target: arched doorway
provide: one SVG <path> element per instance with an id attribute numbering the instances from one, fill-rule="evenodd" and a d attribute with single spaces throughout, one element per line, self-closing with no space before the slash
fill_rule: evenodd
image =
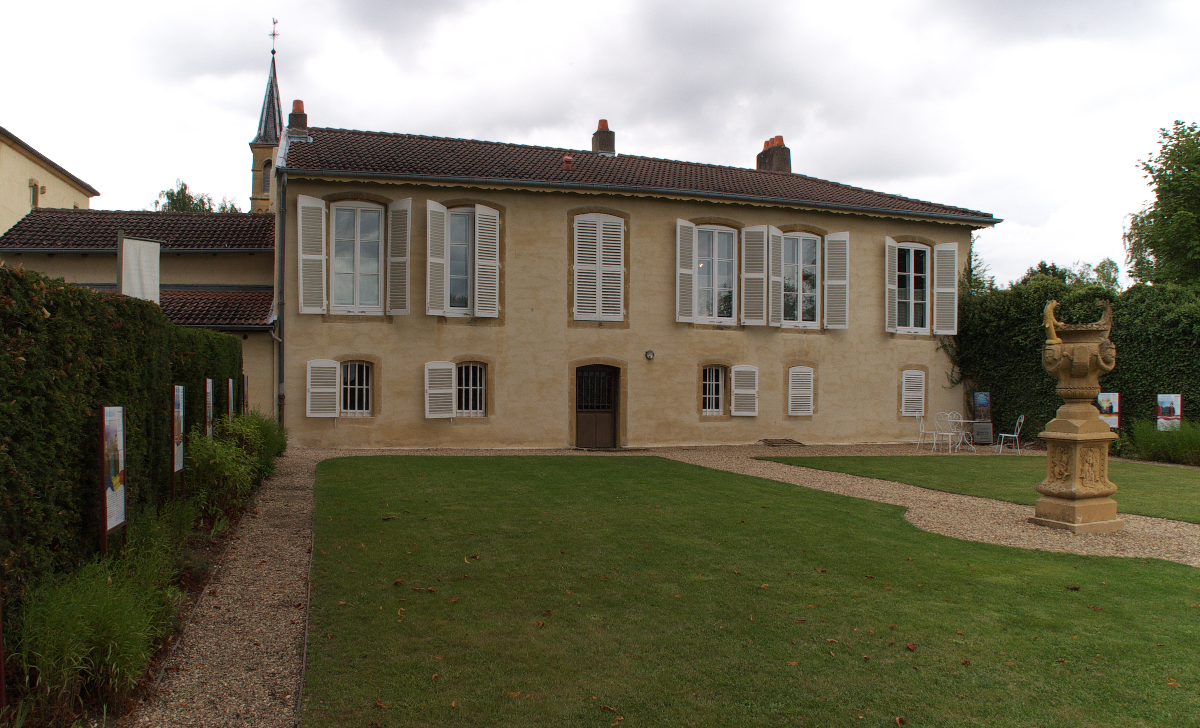
<path id="1" fill-rule="evenodd" d="M 617 411 L 619 387 L 619 368 L 612 366 L 596 364 L 578 367 L 576 371 L 576 446 L 583 448 L 617 448 Z"/>

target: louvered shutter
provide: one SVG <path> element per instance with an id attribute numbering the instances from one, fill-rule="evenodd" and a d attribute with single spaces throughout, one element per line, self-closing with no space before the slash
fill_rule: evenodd
<path id="1" fill-rule="evenodd" d="M 898 267 L 898 244 L 888 236 L 885 240 L 886 257 L 885 262 L 885 331 L 894 333 L 897 329 L 898 291 L 897 283 Z"/>
<path id="2" fill-rule="evenodd" d="M 783 237 L 782 232 L 771 226 L 768 230 L 769 236 L 768 260 L 769 274 L 769 326 L 781 326 L 783 319 Z"/>
<path id="3" fill-rule="evenodd" d="M 445 315 L 446 301 L 446 261 L 448 226 L 446 207 L 430 199 L 427 204 L 427 315 Z"/>
<path id="4" fill-rule="evenodd" d="M 393 315 L 405 315 L 410 312 L 409 295 L 409 287 L 411 198 L 398 201 L 389 205 L 388 224 L 387 313 Z"/>
<path id="5" fill-rule="evenodd" d="M 957 276 L 957 261 L 958 243 L 934 245 L 933 254 L 934 304 L 933 333 L 941 335 L 953 335 L 957 333 L 957 312 L 958 299 Z"/>
<path id="6" fill-rule="evenodd" d="M 307 364 L 307 394 L 306 413 L 308 417 L 337 417 L 339 413 L 339 393 L 340 363 L 332 360 L 309 360 Z"/>
<path id="7" fill-rule="evenodd" d="M 595 213 L 575 216 L 574 233 L 574 320 L 599 320 L 600 314 L 600 278 L 599 261 L 600 255 L 599 222 Z"/>
<path id="8" fill-rule="evenodd" d="M 327 310 L 327 277 L 326 206 L 323 200 L 302 195 L 297 198 L 298 224 L 299 314 L 324 314 Z"/>
<path id="9" fill-rule="evenodd" d="M 473 315 L 477 317 L 495 318 L 499 316 L 500 259 L 499 246 L 500 242 L 499 237 L 500 222 L 498 210 L 481 205 L 475 205 L 475 283 Z"/>
<path id="10" fill-rule="evenodd" d="M 901 405 L 901 415 L 908 417 L 924 416 L 925 408 L 925 372 L 918 370 L 904 370 L 902 374 Z"/>
<path id="11" fill-rule="evenodd" d="M 755 226 L 742 229 L 741 321 L 742 325 L 766 325 L 767 293 L 766 289 L 767 265 L 767 246 L 768 226 Z"/>
<path id="12" fill-rule="evenodd" d="M 788 412 L 789 416 L 810 416 L 814 414 L 814 383 L 813 368 L 805 366 L 795 366 L 788 369 Z"/>
<path id="13" fill-rule="evenodd" d="M 456 366 L 453 362 L 439 362 L 425 363 L 425 400 L 426 418 L 453 418 L 456 412 L 455 399 L 455 388 Z"/>
<path id="14" fill-rule="evenodd" d="M 624 286 L 625 278 L 624 263 L 625 221 L 621 218 L 608 215 L 598 214 L 600 249 L 599 271 L 600 275 L 600 319 L 606 321 L 624 321 Z"/>
<path id="15" fill-rule="evenodd" d="M 825 236 L 824 273 L 824 300 L 823 304 L 824 326 L 828 329 L 848 329 L 849 307 L 849 232 L 842 232 Z"/>
<path id="16" fill-rule="evenodd" d="M 731 416 L 758 416 L 758 371 L 757 367 L 746 365 L 731 366 Z"/>
<path id="17" fill-rule="evenodd" d="M 676 322 L 693 322 L 695 318 L 694 312 L 695 306 L 696 248 L 695 250 L 696 234 L 695 225 L 677 218 L 676 223 L 677 264 L 676 287 Z"/>

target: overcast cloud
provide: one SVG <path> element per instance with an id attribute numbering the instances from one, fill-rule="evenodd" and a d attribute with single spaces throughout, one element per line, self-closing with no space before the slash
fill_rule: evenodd
<path id="1" fill-rule="evenodd" d="M 248 142 L 255 133 L 269 61 L 271 16 L 279 17 L 278 70 L 285 111 L 293 98 L 305 99 L 310 124 L 588 149 L 597 118 L 607 118 L 617 134 L 617 152 L 750 167 L 765 138 L 783 134 L 798 173 L 992 213 L 1006 222 L 977 236 L 978 248 L 1002 282 L 1042 259 L 1064 264 L 1123 258 L 1123 220 L 1152 196 L 1137 165 L 1157 149 L 1157 130 L 1177 119 L 1200 121 L 1200 60 L 1192 34 L 1200 18 L 1197 3 L 904 0 L 896 2 L 451 2 L 326 2 L 303 3 L 24 3 L 5 10 L 10 30 L 0 50 L 0 124 L 101 191 L 94 208 L 151 209 L 157 193 L 181 177 L 194 188 L 247 205 L 251 169 Z"/>

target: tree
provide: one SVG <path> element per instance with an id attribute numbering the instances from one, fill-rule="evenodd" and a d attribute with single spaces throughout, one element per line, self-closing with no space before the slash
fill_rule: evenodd
<path id="1" fill-rule="evenodd" d="M 1200 282 L 1200 126 L 1176 120 L 1171 129 L 1160 129 L 1160 149 L 1157 156 L 1142 163 L 1142 168 L 1154 186 L 1156 201 L 1132 216 L 1124 238 L 1132 278 L 1144 282 L 1166 282 L 1189 283 Z"/>
<path id="2" fill-rule="evenodd" d="M 204 212 L 237 213 L 241 212 L 234 201 L 225 197 L 215 206 L 211 196 L 206 193 L 193 194 L 189 189 L 186 183 L 177 179 L 176 188 L 161 191 L 155 203 L 156 209 L 166 212 Z"/>

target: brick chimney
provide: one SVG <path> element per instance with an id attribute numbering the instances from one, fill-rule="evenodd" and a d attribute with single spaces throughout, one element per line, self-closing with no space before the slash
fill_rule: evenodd
<path id="1" fill-rule="evenodd" d="M 791 173 L 790 149 L 784 145 L 782 134 L 765 141 L 763 149 L 757 156 L 757 170 L 764 171 Z"/>
<path id="2" fill-rule="evenodd" d="M 598 125 L 597 131 L 593 133 L 592 142 L 592 151 L 603 156 L 615 157 L 615 133 L 609 129 L 608 123 L 606 119 L 600 119 Z"/>
<path id="3" fill-rule="evenodd" d="M 298 99 L 293 101 L 292 111 L 289 116 L 288 121 L 289 134 L 293 136 L 307 136 L 307 115 L 304 109 L 304 102 Z"/>

